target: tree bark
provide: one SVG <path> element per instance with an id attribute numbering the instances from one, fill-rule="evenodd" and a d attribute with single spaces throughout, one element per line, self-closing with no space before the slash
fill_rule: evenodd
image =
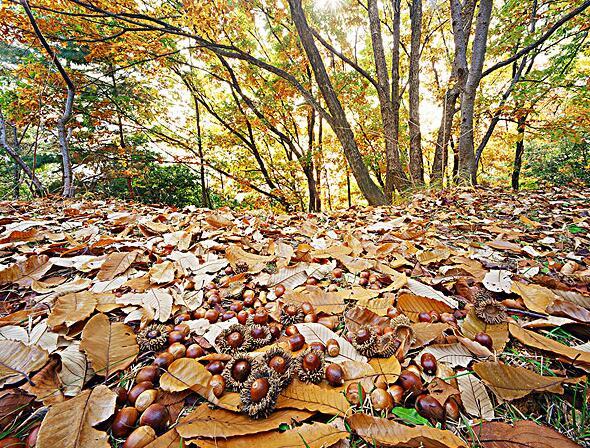
<path id="1" fill-rule="evenodd" d="M 204 159 L 202 139 L 200 106 L 193 94 L 194 103 L 195 107 L 195 113 L 197 133 L 197 143 L 198 153 L 201 160 L 200 167 L 201 200 L 202 207 L 209 208 L 211 207 L 209 200 L 207 188 L 206 184 L 205 171 L 205 166 L 202 162 Z"/>
<path id="2" fill-rule="evenodd" d="M 521 170 L 524 151 L 524 141 L 526 126 L 527 114 L 518 117 L 517 126 L 517 140 L 515 150 L 515 156 L 513 165 L 513 169 L 511 181 L 512 187 L 515 191 L 519 190 L 519 182 Z"/>
<path id="3" fill-rule="evenodd" d="M 421 133 L 419 107 L 420 105 L 420 95 L 419 91 L 420 81 L 419 73 L 420 69 L 420 51 L 422 16 L 422 0 L 412 0 L 411 11 L 411 43 L 409 73 L 409 126 L 410 148 L 410 172 L 411 180 L 414 185 L 422 185 L 424 182 L 423 157 L 421 143 Z"/>
<path id="4" fill-rule="evenodd" d="M 11 158 L 18 165 L 31 181 L 30 189 L 32 194 L 42 196 L 45 194 L 45 189 L 40 181 L 36 176 L 28 165 L 24 161 L 15 148 L 11 147 L 7 140 L 6 129 L 6 122 L 1 110 L 0 112 L 0 143 Z"/>
<path id="5" fill-rule="evenodd" d="M 58 135 L 62 159 L 63 175 L 63 191 L 62 195 L 65 197 L 72 197 L 74 193 L 73 182 L 73 174 L 69 148 L 69 137 L 66 128 L 67 124 L 71 118 L 75 93 L 75 86 L 54 52 L 51 48 L 41 32 L 29 6 L 27 0 L 19 0 L 24 9 L 37 37 L 47 53 L 51 61 L 59 72 L 67 87 L 67 94 L 66 101 L 63 113 L 57 123 Z"/>
<path id="6" fill-rule="evenodd" d="M 373 54 L 377 77 L 377 92 L 379 100 L 385 146 L 386 164 L 386 176 L 384 192 L 388 201 L 391 201 L 394 188 L 401 190 L 407 187 L 407 179 L 403 171 L 399 155 L 398 139 L 394 109 L 390 92 L 390 84 L 381 31 L 381 25 L 377 3 L 377 0 L 368 0 L 368 14 L 371 33 L 371 38 Z M 394 59 L 394 64 L 399 64 L 399 57 L 397 62 Z"/>
<path id="7" fill-rule="evenodd" d="M 464 89 L 461 94 L 461 122 L 459 144 L 459 178 L 467 182 L 471 181 L 472 174 L 474 167 L 475 158 L 474 147 L 474 115 L 475 101 L 478 87 L 481 80 L 487 45 L 487 39 L 491 15 L 493 4 L 493 0 L 480 0 L 479 7 L 472 49 L 471 61 Z"/>
<path id="8" fill-rule="evenodd" d="M 343 147 L 343 151 L 360 190 L 370 205 L 386 205 L 388 201 L 383 193 L 371 178 L 354 138 L 354 135 L 343 108 L 337 96 L 327 73 L 326 68 L 314 40 L 302 7 L 301 0 L 288 0 L 291 12 L 291 16 L 297 30 L 301 43 L 308 58 L 319 88 L 325 101 L 331 116 L 330 124 L 335 134 Z"/>

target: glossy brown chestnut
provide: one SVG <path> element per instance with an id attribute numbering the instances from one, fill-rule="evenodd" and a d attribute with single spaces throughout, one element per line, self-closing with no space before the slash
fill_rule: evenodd
<path id="1" fill-rule="evenodd" d="M 336 387 L 340 386 L 344 384 L 344 372 L 342 368 L 339 364 L 333 363 L 326 367 L 325 376 L 328 383 L 332 386 Z"/>
<path id="2" fill-rule="evenodd" d="M 211 323 L 216 323 L 219 318 L 219 313 L 217 310 L 213 309 L 210 309 L 206 311 L 204 318 L 208 320 Z"/>
<path id="3" fill-rule="evenodd" d="M 243 382 L 247 379 L 250 374 L 252 367 L 247 360 L 240 360 L 235 362 L 231 370 L 231 375 L 235 380 L 239 382 Z"/>
<path id="4" fill-rule="evenodd" d="M 326 343 L 326 350 L 327 354 L 331 357 L 335 357 L 339 355 L 340 353 L 340 345 L 338 341 L 334 339 L 329 339 Z"/>
<path id="5" fill-rule="evenodd" d="M 293 336 L 291 335 L 299 334 L 299 332 L 298 328 L 294 325 L 288 325 L 285 330 L 285 334 L 288 336 Z"/>
<path id="6" fill-rule="evenodd" d="M 131 433 L 124 443 L 122 448 L 143 448 L 156 439 L 156 434 L 153 428 L 146 426 L 140 426 Z"/>
<path id="7" fill-rule="evenodd" d="M 276 297 L 282 297 L 285 292 L 285 286 L 281 284 L 280 284 L 275 287 L 274 292 Z"/>
<path id="8" fill-rule="evenodd" d="M 170 345 L 167 350 L 168 353 L 172 354 L 175 359 L 178 359 L 184 357 L 186 353 L 186 346 L 179 342 L 177 342 Z"/>
<path id="9" fill-rule="evenodd" d="M 127 391 L 125 388 L 121 387 L 114 387 L 113 392 L 117 395 L 116 402 L 117 406 L 121 406 L 127 402 L 127 398 L 128 396 Z"/>
<path id="10" fill-rule="evenodd" d="M 239 347 L 243 344 L 245 339 L 243 334 L 239 331 L 235 331 L 226 336 L 226 341 L 229 346 L 235 349 Z"/>
<path id="11" fill-rule="evenodd" d="M 115 437 L 120 438 L 126 437 L 132 432 L 139 417 L 139 411 L 134 407 L 125 407 L 118 411 L 115 416 L 112 423 L 111 428 L 112 433 Z"/>
<path id="12" fill-rule="evenodd" d="M 493 350 L 493 342 L 492 338 L 486 333 L 484 332 L 481 332 L 477 333 L 474 339 L 477 342 L 490 350 Z"/>
<path id="13" fill-rule="evenodd" d="M 369 330 L 365 328 L 360 328 L 355 337 L 357 342 L 361 344 L 368 342 L 371 336 L 371 334 Z"/>
<path id="14" fill-rule="evenodd" d="M 128 399 L 129 403 L 134 404 L 137 398 L 140 394 L 146 390 L 154 388 L 154 384 L 152 382 L 148 381 L 144 381 L 135 385 L 128 393 Z"/>
<path id="15" fill-rule="evenodd" d="M 171 353 L 167 352 L 162 352 L 155 357 L 153 364 L 160 368 L 167 368 L 175 359 L 173 355 Z"/>
<path id="16" fill-rule="evenodd" d="M 460 416 L 460 409 L 457 401 L 454 397 L 450 397 L 446 400 L 445 405 L 445 415 L 447 419 L 450 419 L 454 421 L 458 421 Z"/>
<path id="17" fill-rule="evenodd" d="M 333 277 L 337 279 L 338 279 L 342 278 L 343 274 L 343 270 L 339 268 L 335 268 L 332 272 Z"/>
<path id="18" fill-rule="evenodd" d="M 169 344 L 172 344 L 177 342 L 181 342 L 185 340 L 185 336 L 182 332 L 178 331 L 171 331 L 168 336 L 168 340 Z"/>
<path id="19" fill-rule="evenodd" d="M 402 388 L 406 391 L 417 393 L 422 389 L 423 385 L 422 381 L 415 373 L 405 370 L 401 372 L 401 373 L 397 382 Z"/>
<path id="20" fill-rule="evenodd" d="M 303 302 L 301 305 L 302 310 L 304 313 L 305 314 L 310 314 L 314 313 L 314 309 L 313 305 L 309 302 Z"/>
<path id="21" fill-rule="evenodd" d="M 308 371 L 313 371 L 319 369 L 322 363 L 322 361 L 319 355 L 313 352 L 308 352 L 304 357 L 302 361 L 302 368 Z"/>
<path id="22" fill-rule="evenodd" d="M 392 398 L 387 391 L 380 388 L 375 388 L 371 393 L 370 397 L 373 408 L 378 411 L 387 411 L 393 408 L 394 403 Z"/>
<path id="23" fill-rule="evenodd" d="M 394 404 L 399 405 L 397 404 L 401 404 L 403 400 L 404 390 L 400 385 L 393 385 L 387 389 L 387 391 L 391 396 L 393 400 Z"/>
<path id="24" fill-rule="evenodd" d="M 157 403 L 151 405 L 141 414 L 139 422 L 140 426 L 146 425 L 151 427 L 157 431 L 165 429 L 167 426 L 169 418 L 169 414 L 168 410 L 164 405 Z"/>
<path id="25" fill-rule="evenodd" d="M 433 422 L 445 422 L 445 412 L 443 406 L 435 398 L 430 395 L 424 394 L 420 394 L 416 399 L 415 407 L 418 413 L 425 418 L 426 418 Z"/>
<path id="26" fill-rule="evenodd" d="M 211 377 L 208 382 L 208 386 L 212 391 L 214 395 L 218 398 L 222 396 L 225 390 L 226 383 L 224 377 L 218 374 Z"/>
<path id="27" fill-rule="evenodd" d="M 318 322 L 318 315 L 314 313 L 309 313 L 311 314 L 306 314 L 304 317 L 304 322 L 307 323 L 314 323 Z"/>
<path id="28" fill-rule="evenodd" d="M 245 310 L 240 310 L 237 315 L 237 319 L 240 324 L 245 325 L 250 314 Z"/>
<path id="29" fill-rule="evenodd" d="M 211 361 L 206 365 L 206 369 L 213 375 L 221 374 L 224 368 L 224 366 L 223 362 L 219 361 Z"/>
<path id="30" fill-rule="evenodd" d="M 326 349 L 325 345 L 321 342 L 317 341 L 315 341 L 309 344 L 309 348 L 325 353 Z"/>
<path id="31" fill-rule="evenodd" d="M 185 356 L 188 358 L 198 358 L 204 355 L 206 353 L 205 352 L 201 346 L 195 343 L 188 346 L 186 352 Z"/>
<path id="32" fill-rule="evenodd" d="M 286 372 L 287 368 L 287 363 L 285 359 L 281 356 L 277 355 L 270 359 L 269 363 L 268 361 L 268 366 L 273 369 L 273 370 L 279 374 L 283 374 Z"/>
<path id="33" fill-rule="evenodd" d="M 346 391 L 346 397 L 349 402 L 353 405 L 358 405 L 362 401 L 363 401 L 366 395 L 365 391 L 361 384 L 357 382 L 352 382 L 347 386 Z"/>
<path id="34" fill-rule="evenodd" d="M 297 351 L 302 349 L 305 343 L 305 338 L 300 334 L 295 334 L 291 336 L 290 336 L 288 340 L 289 348 L 292 351 Z"/>
<path id="35" fill-rule="evenodd" d="M 430 313 L 426 312 L 420 312 L 418 316 L 418 321 L 421 322 L 426 322 L 426 323 L 434 321 L 433 320 L 432 316 Z"/>
<path id="36" fill-rule="evenodd" d="M 137 398 L 134 405 L 136 409 L 140 412 L 145 411 L 150 405 L 154 403 L 157 397 L 158 393 L 155 389 L 148 389 L 140 394 Z"/>
<path id="37" fill-rule="evenodd" d="M 264 378 L 259 378 L 254 381 L 251 386 L 250 395 L 252 402 L 259 402 L 266 397 L 269 390 L 270 386 L 268 379 L 263 377 Z"/>
<path id="38" fill-rule="evenodd" d="M 260 307 L 258 308 L 257 308 L 255 313 L 252 318 L 252 319 L 255 324 L 262 325 L 266 325 L 268 322 L 268 312 L 265 308 Z"/>
<path id="39" fill-rule="evenodd" d="M 435 357 L 430 353 L 424 353 L 421 357 L 420 362 L 421 366 L 425 372 L 429 374 L 433 374 L 436 372 L 437 368 L 437 361 Z"/>

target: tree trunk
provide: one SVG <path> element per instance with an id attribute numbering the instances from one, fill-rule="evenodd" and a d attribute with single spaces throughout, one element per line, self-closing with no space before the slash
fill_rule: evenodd
<path id="1" fill-rule="evenodd" d="M 515 191 L 519 190 L 519 181 L 522 164 L 522 160 L 524 152 L 524 141 L 526 126 L 526 122 L 527 116 L 526 114 L 519 117 L 517 123 L 517 140 L 515 150 L 515 155 L 513 167 L 512 177 L 511 181 L 512 187 Z"/>
<path id="2" fill-rule="evenodd" d="M 307 119 L 308 143 L 307 154 L 300 162 L 307 179 L 309 201 L 308 202 L 308 210 L 311 212 L 317 212 L 321 211 L 321 202 L 318 189 L 318 180 L 315 175 L 314 152 L 314 143 L 315 137 L 314 133 L 315 123 L 315 109 L 310 108 Z"/>
<path id="3" fill-rule="evenodd" d="M 209 201 L 205 175 L 205 167 L 203 162 L 204 158 L 202 141 L 201 122 L 200 108 L 199 103 L 193 95 L 194 102 L 195 106 L 195 113 L 197 133 L 197 143 L 198 153 L 201 160 L 200 167 L 200 174 L 201 196 L 201 206 L 207 208 L 211 207 Z"/>
<path id="4" fill-rule="evenodd" d="M 0 112 L 0 143 L 14 162 L 18 165 L 31 181 L 30 189 L 32 194 L 42 196 L 45 194 L 45 189 L 40 181 L 18 153 L 16 149 L 12 147 L 8 144 L 6 132 L 6 122 L 1 110 Z"/>
<path id="5" fill-rule="evenodd" d="M 390 202 L 395 187 L 399 190 L 407 188 L 407 180 L 400 162 L 397 131 L 394 113 L 394 107 L 390 93 L 390 87 L 389 78 L 381 32 L 381 25 L 377 3 L 377 0 L 368 0 L 368 12 L 371 34 L 371 39 L 377 77 L 377 92 L 379 100 L 385 144 L 386 166 L 385 196 Z"/>
<path id="6" fill-rule="evenodd" d="M 420 106 L 419 88 L 420 82 L 419 76 L 420 64 L 420 50 L 422 15 L 422 0 L 412 0 L 411 13 L 411 41 L 409 75 L 409 126 L 410 148 L 410 174 L 413 185 L 422 185 L 424 182 L 423 159 L 421 144 L 421 136 L 419 106 Z"/>
<path id="7" fill-rule="evenodd" d="M 493 3 L 493 0 L 481 0 L 479 7 L 473 43 L 470 67 L 465 86 L 461 94 L 461 122 L 459 144 L 459 171 L 458 176 L 465 181 L 471 181 L 475 158 L 474 147 L 474 115 L 475 101 L 478 87 L 481 80 L 487 45 L 487 39 Z"/>
<path id="8" fill-rule="evenodd" d="M 388 201 L 383 193 L 371 178 L 354 138 L 354 135 L 343 108 L 337 96 L 327 73 L 326 68 L 314 40 L 302 7 L 301 0 L 288 0 L 293 20 L 303 47 L 308 58 L 318 85 L 331 116 L 330 124 L 335 134 L 342 145 L 344 153 L 353 174 L 362 193 L 370 205 L 386 205 Z"/>

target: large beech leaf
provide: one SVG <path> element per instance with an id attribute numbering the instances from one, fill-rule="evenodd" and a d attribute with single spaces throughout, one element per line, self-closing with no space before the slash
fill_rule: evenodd
<path id="1" fill-rule="evenodd" d="M 536 348 L 540 350 L 548 351 L 561 356 L 571 362 L 575 366 L 577 366 L 590 373 L 590 352 L 580 350 L 567 346 L 556 341 L 529 330 L 524 329 L 517 325 L 510 323 L 509 328 L 510 334 L 524 344 L 528 346 Z"/>
<path id="2" fill-rule="evenodd" d="M 311 424 L 305 424 L 299 427 L 294 428 L 281 433 L 277 432 L 267 432 L 240 437 L 232 437 L 227 439 L 203 440 L 197 440 L 198 446 L 202 448 L 252 448 L 257 446 L 267 448 L 320 448 L 332 446 L 340 440 L 347 438 L 349 434 L 346 430 L 340 429 L 332 425 L 320 422 Z"/>
<path id="3" fill-rule="evenodd" d="M 521 420 L 512 425 L 500 422 L 484 422 L 480 425 L 472 427 L 476 443 L 484 448 L 580 448 L 581 446 L 571 440 L 553 429 L 527 420 Z"/>
<path id="4" fill-rule="evenodd" d="M 178 432 L 182 437 L 187 439 L 196 437 L 203 438 L 223 438 L 256 433 L 278 429 L 279 425 L 283 423 L 289 424 L 293 421 L 300 422 L 312 416 L 315 412 L 309 412 L 304 410 L 284 409 L 275 411 L 265 419 L 253 420 L 244 414 L 240 414 L 222 409 L 210 409 L 209 404 L 206 403 L 201 405 L 184 417 L 181 420 L 176 428 Z"/>
<path id="5" fill-rule="evenodd" d="M 59 376 L 63 385 L 63 391 L 65 396 L 75 396 L 81 391 L 85 383 L 93 377 L 94 373 L 86 356 L 80 349 L 80 341 L 75 341 L 59 353 L 61 359 L 62 367 Z"/>
<path id="6" fill-rule="evenodd" d="M 521 296 L 527 308 L 532 311 L 546 314 L 546 310 L 558 297 L 549 289 L 539 285 L 529 284 L 529 285 L 518 282 L 512 282 L 511 291 Z"/>
<path id="7" fill-rule="evenodd" d="M 309 286 L 301 291 L 291 291 L 285 294 L 282 298 L 287 303 L 294 303 L 301 304 L 305 302 L 308 302 L 312 304 L 316 312 L 323 312 L 331 314 L 335 314 L 343 312 L 345 308 L 345 304 L 343 296 L 337 292 L 327 292 L 316 286 Z"/>
<path id="8" fill-rule="evenodd" d="M 468 314 L 461 326 L 462 332 L 466 337 L 473 339 L 478 333 L 483 332 L 487 334 L 492 338 L 494 351 L 502 352 L 509 338 L 508 323 L 504 322 L 497 324 L 488 324 L 477 317 L 473 308 Z"/>
<path id="9" fill-rule="evenodd" d="M 52 266 L 52 263 L 47 255 L 31 255 L 23 262 L 14 264 L 0 271 L 0 284 L 9 283 L 16 283 L 22 286 L 30 286 L 33 281 L 41 279 Z"/>
<path id="10" fill-rule="evenodd" d="M 225 255 L 227 260 L 236 271 L 237 262 L 244 263 L 248 266 L 248 272 L 252 274 L 260 272 L 265 268 L 267 263 L 271 261 L 274 257 L 270 256 L 264 256 L 247 252 L 237 245 L 232 245 L 227 248 Z"/>
<path id="11" fill-rule="evenodd" d="M 114 252 L 109 255 L 102 265 L 98 274 L 97 275 L 97 279 L 101 281 L 111 280 L 123 273 L 128 269 L 138 256 L 138 251 L 133 251 L 131 252 Z"/>
<path id="12" fill-rule="evenodd" d="M 512 400 L 521 398 L 533 392 L 550 392 L 560 394 L 564 392 L 563 383 L 577 383 L 584 378 L 574 378 L 570 379 L 561 377 L 551 377 L 543 376 L 522 367 L 515 367 L 497 362 L 482 362 L 474 365 L 473 369 L 478 376 L 501 398 L 505 400 Z"/>
<path id="13" fill-rule="evenodd" d="M 489 395 L 483 382 L 473 375 L 471 374 L 461 374 L 456 379 L 461 396 L 461 400 L 466 412 L 470 415 L 485 420 L 492 420 L 495 416 L 494 408 Z"/>
<path id="14" fill-rule="evenodd" d="M 94 388 L 83 392 L 79 395 L 63 403 L 54 404 L 49 410 L 42 423 L 39 433 L 36 448 L 110 448 L 108 433 L 97 430 L 93 427 L 108 419 L 115 412 L 116 394 L 103 385 L 99 385 Z"/>
<path id="15" fill-rule="evenodd" d="M 336 390 L 325 388 L 312 384 L 307 384 L 303 383 L 298 380 L 294 380 L 286 389 L 281 392 L 277 401 L 277 408 L 281 409 L 286 408 L 291 408 L 322 412 L 326 414 L 335 415 L 345 414 L 349 410 L 350 405 L 342 393 Z"/>
<path id="16" fill-rule="evenodd" d="M 435 311 L 439 313 L 439 314 L 452 312 L 452 308 L 448 305 L 436 299 L 421 296 L 413 294 L 404 293 L 399 295 L 396 306 L 399 311 L 409 317 L 412 321 L 417 322 L 418 320 L 418 314 L 421 312 L 428 312 Z"/>
<path id="17" fill-rule="evenodd" d="M 98 303 L 96 295 L 88 291 L 67 294 L 57 298 L 53 306 L 47 322 L 48 326 L 53 328 L 64 324 L 70 326 L 89 317 L 94 311 Z"/>
<path id="18" fill-rule="evenodd" d="M 307 344 L 314 342 L 321 342 L 325 345 L 328 340 L 335 339 L 340 344 L 340 354 L 335 357 L 327 357 L 330 361 L 338 363 L 348 360 L 366 362 L 367 358 L 359 354 L 352 344 L 323 325 L 318 323 L 301 323 L 296 325 L 299 333 L 303 335 Z"/>
<path id="19" fill-rule="evenodd" d="M 454 344 L 430 345 L 423 349 L 416 357 L 419 360 L 424 353 L 430 353 L 440 362 L 446 363 L 453 367 L 459 366 L 466 367 L 474 360 L 473 354 L 460 343 L 452 343 Z"/>
<path id="20" fill-rule="evenodd" d="M 145 448 L 185 448 L 185 445 L 182 440 L 175 428 L 173 428 L 162 435 L 158 437 L 147 445 L 146 444 Z"/>
<path id="21" fill-rule="evenodd" d="M 48 352 L 34 345 L 29 346 L 20 341 L 8 340 L 2 340 L 0 343 L 0 387 L 7 384 L 12 384 L 23 380 L 28 374 L 41 368 L 45 365 L 48 360 Z"/>
<path id="22" fill-rule="evenodd" d="M 415 295 L 428 298 L 442 302 L 447 305 L 454 309 L 458 308 L 458 304 L 457 300 L 447 296 L 441 292 L 429 286 L 410 278 L 411 279 L 407 279 L 407 286 Z"/>
<path id="23" fill-rule="evenodd" d="M 160 379 L 160 386 L 164 391 L 171 392 L 177 392 L 189 389 L 193 390 L 201 395 L 206 393 L 208 382 L 212 375 L 206 368 L 195 359 L 189 358 L 181 358 L 172 362 L 168 368 L 167 372 L 162 375 Z"/>
<path id="24" fill-rule="evenodd" d="M 383 418 L 374 417 L 364 414 L 354 414 L 346 419 L 351 429 L 362 438 L 371 446 L 425 448 L 466 448 L 469 446 L 450 431 L 424 426 L 411 427 Z"/>
<path id="25" fill-rule="evenodd" d="M 348 310 L 345 315 L 345 323 L 347 331 L 356 332 L 361 326 L 366 325 L 383 328 L 389 324 L 389 318 L 381 316 L 366 308 L 356 306 Z"/>
<path id="26" fill-rule="evenodd" d="M 383 375 L 387 382 L 391 384 L 395 382 L 398 378 L 401 372 L 401 366 L 398 360 L 395 356 L 388 358 L 375 358 L 371 359 L 369 363 L 373 368 L 378 375 Z"/>
<path id="27" fill-rule="evenodd" d="M 119 322 L 110 323 L 106 315 L 101 313 L 96 315 L 90 319 L 84 328 L 82 335 L 80 347 L 87 355 L 96 374 L 102 376 L 109 377 L 112 373 L 126 369 L 135 359 L 139 351 L 139 349 L 134 332 L 129 326 Z"/>
<path id="28" fill-rule="evenodd" d="M 60 381 L 57 372 L 59 361 L 53 357 L 44 367 L 31 378 L 32 383 L 27 383 L 20 388 L 36 396 L 37 400 L 47 406 L 48 405 L 64 401 L 64 396 L 60 388 Z"/>

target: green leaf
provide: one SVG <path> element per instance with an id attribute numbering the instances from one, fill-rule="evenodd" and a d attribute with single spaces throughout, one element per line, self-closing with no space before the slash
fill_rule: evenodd
<path id="1" fill-rule="evenodd" d="M 411 408 L 396 407 L 392 409 L 391 413 L 404 421 L 404 422 L 415 425 L 429 425 L 428 420 L 419 415 L 415 409 Z"/>

